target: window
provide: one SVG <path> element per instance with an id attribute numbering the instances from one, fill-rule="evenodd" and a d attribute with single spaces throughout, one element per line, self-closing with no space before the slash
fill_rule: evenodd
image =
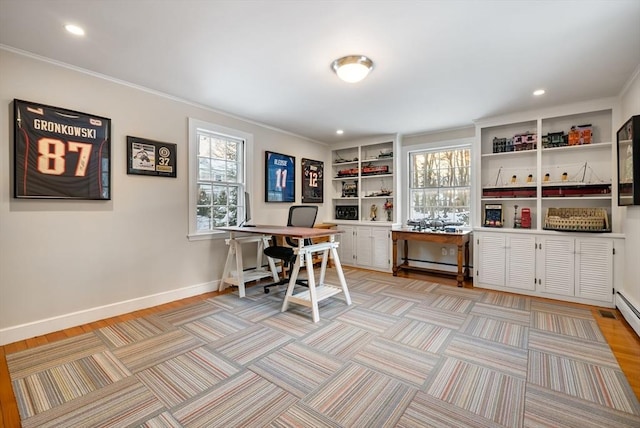
<path id="1" fill-rule="evenodd" d="M 244 199 L 245 191 L 249 191 L 248 186 L 249 181 L 247 175 L 252 143 L 252 135 L 200 121 L 190 118 L 189 123 L 190 157 L 189 228 L 190 237 L 211 235 L 217 232 L 214 228 L 222 226 L 237 226 L 244 220 L 246 203 Z"/>
<path id="2" fill-rule="evenodd" d="M 459 146 L 432 150 L 424 150 L 409 152 L 409 193 L 408 197 L 409 211 L 409 219 L 417 220 L 426 219 L 457 223 L 461 223 L 467 227 L 470 223 L 470 198 L 471 194 L 470 181 L 470 146 Z"/>

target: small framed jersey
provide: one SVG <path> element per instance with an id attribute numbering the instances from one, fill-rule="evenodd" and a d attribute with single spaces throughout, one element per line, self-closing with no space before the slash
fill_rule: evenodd
<path id="1" fill-rule="evenodd" d="M 324 181 L 323 172 L 323 162 L 304 158 L 302 160 L 302 203 L 323 203 L 323 185 Z"/>
<path id="2" fill-rule="evenodd" d="M 160 142 L 131 136 L 127 136 L 127 151 L 128 165 L 127 174 L 134 174 L 149 175 L 171 177 L 177 177 L 176 163 L 177 145 L 172 143 Z"/>
<path id="3" fill-rule="evenodd" d="M 111 199 L 111 119 L 37 103 L 14 99 L 14 197 L 19 198 L 50 198 L 106 200 Z"/>

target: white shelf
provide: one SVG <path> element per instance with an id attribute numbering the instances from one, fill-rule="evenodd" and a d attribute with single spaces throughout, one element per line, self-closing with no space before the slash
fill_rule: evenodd
<path id="1" fill-rule="evenodd" d="M 534 149 L 535 150 L 529 150 L 513 151 L 509 152 L 491 153 L 487 153 L 480 155 L 484 158 L 485 157 L 505 157 L 512 156 L 531 155 L 535 155 L 538 151 Z"/>
<path id="2" fill-rule="evenodd" d="M 602 143 L 596 143 L 581 145 L 566 146 L 556 147 L 552 147 L 542 148 L 543 152 L 566 151 L 584 150 L 597 149 L 606 149 L 611 150 L 612 142 L 604 142 Z"/>

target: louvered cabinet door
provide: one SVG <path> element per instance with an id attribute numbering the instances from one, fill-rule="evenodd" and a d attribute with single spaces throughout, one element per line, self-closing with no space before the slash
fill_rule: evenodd
<path id="1" fill-rule="evenodd" d="M 539 291 L 546 293 L 567 296 L 574 296 L 575 270 L 575 242 L 574 238 L 551 237 L 544 237 L 540 239 L 541 250 L 540 248 L 540 268 L 539 275 L 541 284 L 538 284 Z"/>
<path id="2" fill-rule="evenodd" d="M 474 252 L 477 252 L 479 265 L 476 269 L 479 283 L 494 286 L 505 287 L 505 276 L 506 270 L 505 263 L 506 239 L 503 234 L 493 233 L 486 234 L 476 234 L 477 244 L 477 248 L 474 248 Z"/>
<path id="3" fill-rule="evenodd" d="M 576 239 L 576 264 L 575 268 L 576 284 L 576 296 L 606 302 L 612 302 L 613 298 L 613 241 L 606 239 Z"/>
<path id="4" fill-rule="evenodd" d="M 507 249 L 506 253 L 507 257 L 506 270 L 506 287 L 511 288 L 529 290 L 535 290 L 536 272 L 536 240 L 534 236 L 514 236 L 507 237 Z"/>

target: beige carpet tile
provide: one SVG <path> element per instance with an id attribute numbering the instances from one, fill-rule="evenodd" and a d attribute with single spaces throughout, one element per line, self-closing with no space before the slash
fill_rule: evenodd
<path id="1" fill-rule="evenodd" d="M 308 406 L 325 415 L 345 427 L 392 427 L 399 420 L 415 394 L 416 390 L 401 382 L 357 364 L 349 363 L 320 388 L 303 400 Z"/>
<path id="2" fill-rule="evenodd" d="M 496 423 L 509 427 L 517 427 L 522 426 L 524 413 L 525 379 L 512 376 L 454 358 L 446 358 L 427 390 L 429 395 Z"/>
<path id="3" fill-rule="evenodd" d="M 216 355 L 204 348 L 197 348 L 171 359 L 137 373 L 137 378 L 144 384 L 157 396 L 166 407 L 171 408 L 207 390 L 221 381 L 230 377 L 239 372 L 241 368 Z"/>
<path id="4" fill-rule="evenodd" d="M 225 311 L 220 311 L 205 317 L 182 325 L 181 328 L 186 331 L 209 343 L 255 325 L 254 324 L 239 317 L 232 313 Z"/>
<path id="5" fill-rule="evenodd" d="M 304 403 L 299 402 L 295 404 L 282 414 L 268 426 L 272 428 L 343 428 L 343 426 L 333 421 L 329 418 L 314 410 L 305 405 Z"/>
<path id="6" fill-rule="evenodd" d="M 403 315 L 416 304 L 414 302 L 387 296 L 378 296 L 362 305 L 362 307 L 394 316 L 399 317 Z"/>
<path id="7" fill-rule="evenodd" d="M 46 370 L 13 380 L 12 386 L 16 395 L 23 398 L 18 403 L 21 418 L 25 419 L 80 397 L 105 386 L 130 376 L 130 372 L 108 350 L 99 353 L 60 365 Z"/>
<path id="8" fill-rule="evenodd" d="M 185 427 L 195 427 L 210 428 L 219 427 L 223 428 L 234 427 L 259 427 L 267 425 L 287 410 L 297 401 L 295 397 L 251 371 L 246 371 L 230 379 L 226 382 L 191 401 L 186 403 L 172 411 L 175 418 Z"/>
<path id="9" fill-rule="evenodd" d="M 107 350 L 105 344 L 92 332 L 32 348 L 9 354 L 6 357 L 12 379 L 17 379 L 55 367 L 65 363 L 74 361 Z"/>
<path id="10" fill-rule="evenodd" d="M 309 322 L 310 313 L 301 313 L 297 308 L 293 308 L 285 312 L 281 312 L 262 321 L 262 324 L 274 329 L 282 332 L 290 336 L 299 338 L 307 335 L 325 326 L 330 322 L 327 318 L 325 311 L 321 311 L 322 317 L 318 323 Z"/>
<path id="11" fill-rule="evenodd" d="M 305 397 L 341 367 L 343 363 L 334 357 L 298 343 L 291 343 L 257 361 L 248 367 L 252 371 L 299 398 Z"/>
<path id="12" fill-rule="evenodd" d="M 145 317 L 133 319 L 128 321 L 122 322 L 106 327 L 98 329 L 95 333 L 111 348 L 116 348 L 131 344 L 145 339 L 157 336 L 159 334 L 174 330 L 177 328 L 157 315 L 153 315 Z"/>
<path id="13" fill-rule="evenodd" d="M 281 312 L 282 303 L 264 299 L 250 306 L 237 311 L 234 313 L 239 317 L 253 323 L 258 322 L 269 317 L 277 314 Z"/>
<path id="14" fill-rule="evenodd" d="M 173 325 L 178 326 L 213 314 L 221 310 L 220 308 L 209 301 L 203 301 L 199 302 L 196 302 L 189 305 L 163 311 L 157 315 L 159 317 Z"/>
<path id="15" fill-rule="evenodd" d="M 618 363 L 613 353 L 607 343 L 596 342 L 575 337 L 561 335 L 553 333 L 537 330 L 530 330 L 528 345 L 529 350 L 542 352 L 581 361 L 588 363 L 611 368 L 618 368 Z"/>
<path id="16" fill-rule="evenodd" d="M 335 321 L 333 321 L 325 327 L 309 335 L 300 341 L 312 347 L 340 358 L 346 360 L 356 353 L 373 339 L 374 334 L 353 326 Z"/>
<path id="17" fill-rule="evenodd" d="M 530 297 L 496 292 L 486 292 L 480 301 L 480 302 L 488 305 L 525 311 L 530 311 L 531 303 Z"/>
<path id="18" fill-rule="evenodd" d="M 436 325 L 426 323 L 416 320 L 405 318 L 396 323 L 394 326 L 387 330 L 383 337 L 408 346 L 424 351 L 437 354 L 446 344 L 452 335 L 452 330 Z"/>
<path id="19" fill-rule="evenodd" d="M 120 359 L 129 370 L 134 373 L 156 365 L 190 350 L 201 346 L 205 343 L 197 338 L 181 330 L 174 330 L 157 336 L 115 349 L 113 352 L 116 357 Z"/>
<path id="20" fill-rule="evenodd" d="M 568 336 L 572 336 L 599 342 L 606 343 L 606 340 L 600 331 L 596 321 L 592 318 L 588 319 L 576 318 L 569 316 L 546 312 L 539 312 L 535 310 L 531 312 L 531 328 L 551 332 Z"/>
<path id="21" fill-rule="evenodd" d="M 607 427 L 624 428 L 635 428 L 640 427 L 640 414 L 638 410 L 631 413 L 626 413 L 609 407 L 596 405 L 592 402 L 563 394 L 537 385 L 527 384 L 526 391 L 526 402 L 524 418 L 524 427 L 529 428 L 540 427 L 557 428 L 561 427 L 584 428 L 603 428 Z"/>
<path id="22" fill-rule="evenodd" d="M 504 428 L 505 425 L 500 424 L 442 400 L 437 399 L 422 391 L 418 391 L 396 426 L 398 428 L 453 428 L 471 427 L 474 428 Z"/>
<path id="23" fill-rule="evenodd" d="M 78 427 L 105 428 L 110 427 L 117 428 L 138 425 L 163 411 L 163 407 L 159 400 L 144 386 L 132 376 L 101 388 L 81 397 L 22 421 L 22 428 L 45 428 Z"/>
<path id="24" fill-rule="evenodd" d="M 394 286 L 403 288 L 406 290 L 423 294 L 427 294 L 437 289 L 441 285 L 435 282 L 426 281 L 413 279 L 405 279 L 407 280 L 398 283 Z"/>
<path id="25" fill-rule="evenodd" d="M 529 327 L 519 324 L 477 316 L 469 316 L 461 327 L 459 332 L 472 336 L 520 348 L 526 349 L 528 342 L 528 335 Z"/>
<path id="26" fill-rule="evenodd" d="M 363 278 L 357 281 L 352 285 L 350 280 L 348 286 L 350 292 L 355 291 L 359 291 L 361 290 L 371 294 L 379 294 L 383 291 L 393 287 L 389 282 L 380 280 L 376 281 L 370 281 L 365 278 Z M 336 280 L 336 284 L 340 283 Z"/>
<path id="27" fill-rule="evenodd" d="M 466 300 L 479 301 L 483 298 L 486 293 L 484 290 L 465 288 L 459 287 L 455 287 L 438 284 L 437 287 L 429 291 L 439 295 L 444 296 L 456 297 L 460 299 Z"/>
<path id="28" fill-rule="evenodd" d="M 439 355 L 426 353 L 412 347 L 400 344 L 390 340 L 380 338 L 376 338 L 352 357 L 352 360 L 395 379 L 406 383 L 415 388 L 422 387 L 426 379 L 434 368 L 438 363 L 440 359 Z"/>
<path id="29" fill-rule="evenodd" d="M 401 319 L 401 318 L 360 307 L 355 307 L 349 311 L 346 312 L 335 318 L 334 320 L 366 330 L 378 335 L 381 335 Z"/>
<path id="30" fill-rule="evenodd" d="M 460 334 L 454 337 L 449 343 L 443 353 L 447 356 L 453 357 L 497 371 L 499 371 L 511 376 L 525 378 L 527 373 L 528 354 L 526 349 L 519 348 Z"/>
<path id="31" fill-rule="evenodd" d="M 458 313 L 468 313 L 474 304 L 474 300 L 453 295 L 442 295 L 434 300 L 430 307 L 436 308 Z"/>
<path id="32" fill-rule="evenodd" d="M 470 315 L 474 315 L 486 317 L 511 323 L 523 325 L 528 327 L 530 324 L 531 312 L 527 310 L 516 308 L 506 307 L 485 303 L 476 303 L 469 313 Z"/>
<path id="33" fill-rule="evenodd" d="M 236 291 L 207 299 L 205 300 L 208 302 L 219 308 L 231 311 L 240 310 L 244 308 L 249 308 L 255 305 L 255 299 L 243 298 L 239 298 L 238 295 L 237 289 L 234 290 Z"/>
<path id="34" fill-rule="evenodd" d="M 625 412 L 639 414 L 638 401 L 629 397 L 630 386 L 621 370 L 598 366 L 580 361 L 536 351 L 529 351 L 529 367 L 527 379 L 530 383 L 571 396 Z"/>
<path id="35" fill-rule="evenodd" d="M 420 305 L 416 305 L 405 314 L 405 318 L 413 319 L 427 323 L 441 326 L 456 331 L 461 327 L 467 318 L 467 314 L 452 312 L 447 310 Z"/>
<path id="36" fill-rule="evenodd" d="M 294 340 L 291 336 L 286 335 L 280 332 L 261 325 L 255 325 L 220 339 L 206 346 L 209 350 L 220 354 L 230 359 L 243 366 L 259 358 L 272 352 L 282 346 Z"/>
<path id="37" fill-rule="evenodd" d="M 183 426 L 167 411 L 150 419 L 145 421 L 137 426 L 140 428 L 183 428 Z"/>
<path id="38" fill-rule="evenodd" d="M 407 289 L 403 287 L 389 287 L 378 294 L 380 294 L 389 297 L 391 297 L 408 301 L 418 304 L 424 304 L 432 302 L 440 296 L 438 296 L 429 293 L 425 293 L 420 291 L 411 289 Z"/>
<path id="39" fill-rule="evenodd" d="M 589 320 L 592 319 L 591 309 L 567 305 L 559 301 L 553 301 L 531 300 L 530 311 L 543 312 L 577 318 L 581 318 Z"/>

